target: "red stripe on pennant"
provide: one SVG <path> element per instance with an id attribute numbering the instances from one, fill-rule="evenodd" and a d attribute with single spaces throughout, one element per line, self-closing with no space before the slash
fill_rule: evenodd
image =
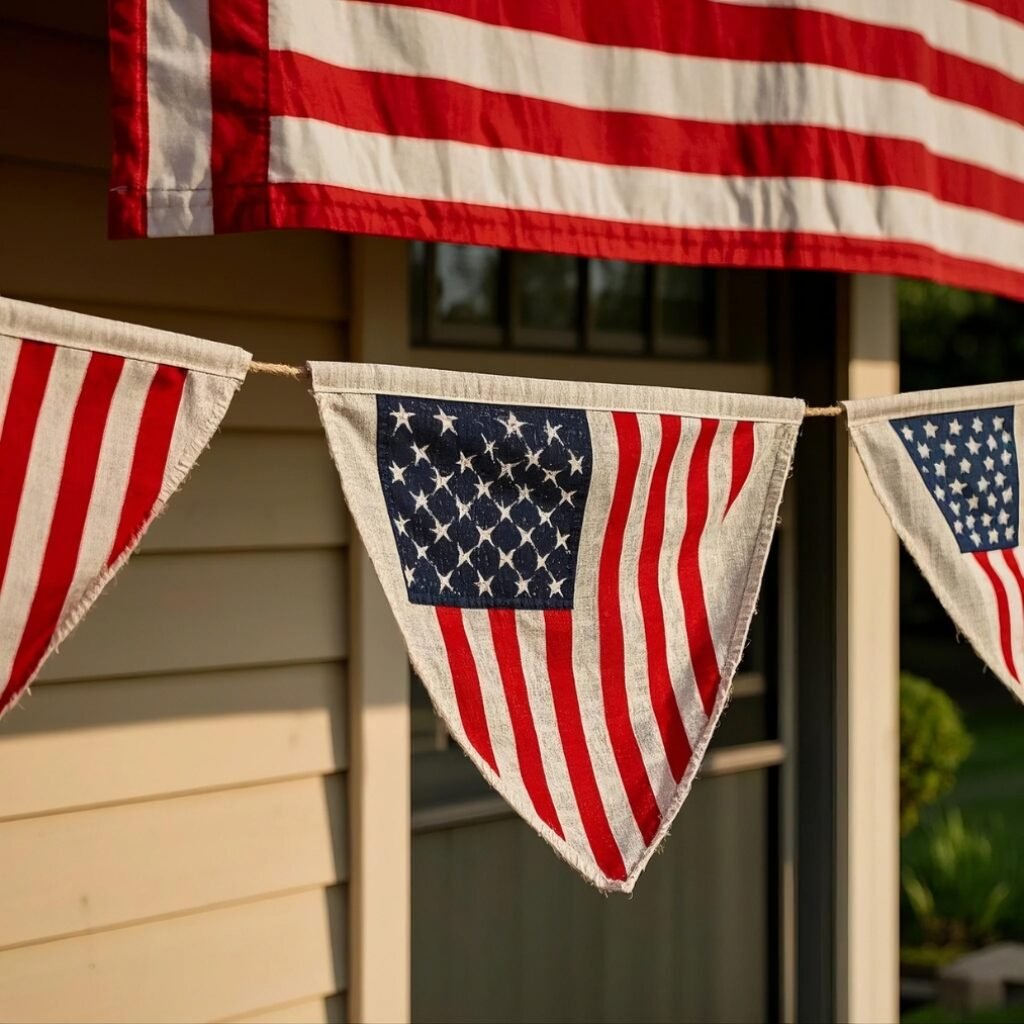
<path id="1" fill-rule="evenodd" d="M 719 176 L 814 178 L 911 189 L 930 194 L 944 202 L 987 211 L 1024 222 L 1024 182 L 975 165 L 933 154 L 920 142 L 801 124 L 714 123 L 619 111 L 592 110 L 525 96 L 493 92 L 450 81 L 341 68 L 301 54 L 275 51 L 271 56 L 271 114 L 314 119 L 363 131 L 406 137 L 458 141 L 622 167 L 646 167 Z"/>
<path id="2" fill-rule="evenodd" d="M 745 484 L 752 466 L 755 448 L 754 424 L 749 421 L 738 421 L 735 425 L 732 438 L 732 472 L 730 490 L 723 519 L 727 516 L 729 511 Z"/>
<path id="3" fill-rule="evenodd" d="M 11 552 L 13 537 L 39 415 L 56 350 L 55 346 L 32 341 L 21 341 L 0 437 L 0 465 L 3 475 L 0 491 L 0 587 L 3 583 Z"/>
<path id="4" fill-rule="evenodd" d="M 129 478 L 118 526 L 107 564 L 111 565 L 126 551 L 147 522 L 162 488 L 166 464 L 188 371 L 178 367 L 160 365 L 151 381 L 141 416 Z"/>
<path id="5" fill-rule="evenodd" d="M 678 416 L 661 415 L 661 442 L 650 485 L 638 566 L 638 589 L 645 630 L 649 687 L 652 705 L 674 780 L 678 783 L 686 770 L 692 752 L 679 709 L 670 674 L 659 573 L 664 533 L 668 476 L 679 444 L 681 433 L 681 420 Z"/>
<path id="6" fill-rule="evenodd" d="M 477 752 L 496 774 L 500 774 L 493 751 L 482 696 L 478 670 L 466 634 L 461 609 L 438 605 L 435 610 L 443 641 L 445 645 L 453 682 L 454 691 L 463 729 L 469 742 Z"/>
<path id="7" fill-rule="evenodd" d="M 583 827 L 597 866 L 610 880 L 625 880 L 626 871 L 620 850 L 610 827 L 597 783 L 582 723 L 573 666 L 573 624 L 571 611 L 546 610 L 544 614 L 546 637 L 546 657 L 555 713 L 568 773 Z"/>
<path id="8" fill-rule="evenodd" d="M 614 755 L 633 814 L 646 843 L 651 843 L 660 823 L 660 812 L 635 734 L 629 710 L 625 678 L 625 655 L 620 593 L 620 574 L 624 537 L 640 462 L 641 442 L 638 420 L 634 413 L 612 413 L 618 444 L 618 470 L 601 552 L 598 573 L 598 625 L 601 681 L 605 716 Z"/>
<path id="9" fill-rule="evenodd" d="M 707 613 L 700 561 L 700 546 L 708 515 L 709 503 L 709 469 L 711 448 L 718 428 L 718 420 L 703 419 L 690 461 L 686 492 L 686 523 L 678 560 L 678 577 L 689 649 L 697 686 L 706 714 L 712 713 L 721 676 Z"/>
<path id="10" fill-rule="evenodd" d="M 996 602 L 1000 641 L 1003 657 L 1010 675 L 1019 683 L 1019 679 L 1014 660 L 1009 605 L 1008 598 L 1002 582 L 991 563 L 987 552 L 973 552 L 974 557 L 988 579 L 992 587 Z"/>
<path id="11" fill-rule="evenodd" d="M 1024 608 L 1024 577 L 1017 556 L 1018 549 L 1003 549 L 1002 553 L 1005 561 L 1011 572 L 1019 589 L 1022 604 Z"/>
<path id="12" fill-rule="evenodd" d="M 59 618 L 73 581 L 80 547 L 90 505 L 101 447 L 111 403 L 125 360 L 121 357 L 103 353 L 92 353 L 75 407 L 64 457 L 63 469 L 36 591 L 13 664 L 11 676 L 0 700 L 0 708 L 5 707 L 26 684 L 37 668 L 59 625 Z"/>
<path id="13" fill-rule="evenodd" d="M 518 762 L 523 782 L 537 814 L 559 837 L 565 839 L 548 786 L 531 708 L 523 669 L 514 609 L 492 609 L 487 612 L 515 742 Z"/>

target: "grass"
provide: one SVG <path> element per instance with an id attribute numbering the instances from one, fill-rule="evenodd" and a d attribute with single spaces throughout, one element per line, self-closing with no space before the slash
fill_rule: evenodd
<path id="1" fill-rule="evenodd" d="M 1024 1024 L 1024 1006 L 1019 1005 L 995 1008 L 989 1010 L 977 1011 L 971 1014 L 959 1014 L 935 1005 L 930 1005 L 903 1015 L 901 1019 L 902 1024 Z"/>

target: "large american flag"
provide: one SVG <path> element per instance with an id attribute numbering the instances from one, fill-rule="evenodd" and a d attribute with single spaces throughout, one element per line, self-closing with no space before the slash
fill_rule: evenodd
<path id="1" fill-rule="evenodd" d="M 449 728 L 496 788 L 570 861 L 601 887 L 628 890 L 687 792 L 722 707 L 741 651 L 800 417 L 801 403 L 676 392 L 520 381 L 394 368 L 313 364 L 314 389 L 351 508 L 405 635 L 412 659 Z M 647 400 L 653 411 L 632 411 Z"/>
<path id="2" fill-rule="evenodd" d="M 177 487 L 209 441 L 245 373 L 249 355 L 240 349 L 0 298 L 0 716 L 13 705 L 38 672 L 47 656 L 80 620 L 105 585 L 137 545 L 144 530 Z"/>
<path id="3" fill-rule="evenodd" d="M 638 260 L 911 274 L 1024 298 L 1024 12 L 1019 0 L 671 0 L 518 3 L 495 0 L 111 0 L 111 55 L 115 132 L 111 230 L 118 236 L 184 235 L 274 227 L 308 227 Z"/>
<path id="4" fill-rule="evenodd" d="M 1024 667 L 1024 574 L 1019 554 L 1019 468 L 1014 426 L 1014 407 L 1007 406 L 892 419 L 891 424 L 913 461 L 922 482 L 953 535 L 964 557 L 974 562 L 989 591 L 986 605 L 999 638 L 999 649 L 1006 672 L 1018 683 Z"/>

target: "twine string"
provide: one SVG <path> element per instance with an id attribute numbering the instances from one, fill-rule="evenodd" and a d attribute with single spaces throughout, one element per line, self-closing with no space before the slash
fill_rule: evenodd
<path id="1" fill-rule="evenodd" d="M 250 365 L 250 372 L 300 380 L 306 379 L 308 372 L 304 366 L 281 363 L 273 363 L 253 361 Z M 843 415 L 844 410 L 839 404 L 830 406 L 818 407 L 810 406 L 805 409 L 805 417 L 838 417 Z"/>

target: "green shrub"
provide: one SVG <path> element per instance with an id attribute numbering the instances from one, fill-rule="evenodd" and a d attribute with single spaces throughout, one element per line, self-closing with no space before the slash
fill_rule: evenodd
<path id="1" fill-rule="evenodd" d="M 905 866 L 902 875 L 903 903 L 920 941 L 927 946 L 976 948 L 1005 937 L 1015 931 L 1013 917 L 1020 886 L 1020 858 L 997 821 L 987 832 L 974 831 L 967 826 L 959 809 L 951 809 L 925 825 L 914 846 L 913 861 Z"/>
<path id="2" fill-rule="evenodd" d="M 952 787 L 958 769 L 971 750 L 971 740 L 955 703 L 942 691 L 926 680 L 905 673 L 900 676 L 900 804 L 901 830 L 905 834 L 917 825 L 922 808 L 938 799 Z"/>

